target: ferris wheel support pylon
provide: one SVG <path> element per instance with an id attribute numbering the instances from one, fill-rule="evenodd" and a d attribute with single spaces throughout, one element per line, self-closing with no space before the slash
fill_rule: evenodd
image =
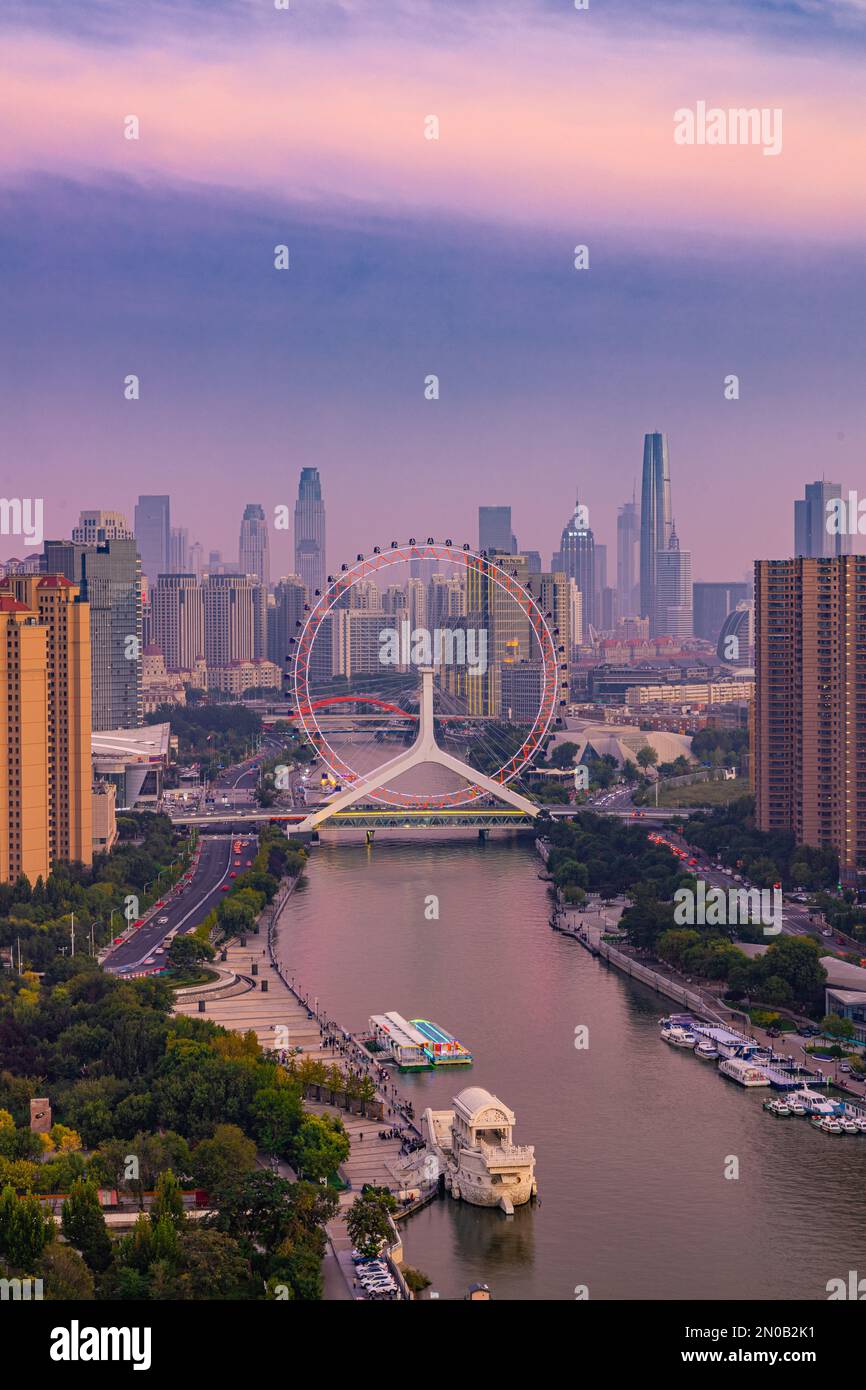
<path id="1" fill-rule="evenodd" d="M 435 739 L 433 712 L 433 667 L 423 667 L 419 669 L 421 678 L 419 730 L 415 740 L 409 749 L 385 763 L 323 807 L 312 813 L 296 828 L 300 832 L 311 832 L 333 815 L 357 803 L 388 784 L 392 779 L 420 765 L 434 764 L 447 768 L 478 788 L 501 801 L 534 817 L 538 815 L 538 806 L 506 785 L 491 778 L 440 748 Z"/>

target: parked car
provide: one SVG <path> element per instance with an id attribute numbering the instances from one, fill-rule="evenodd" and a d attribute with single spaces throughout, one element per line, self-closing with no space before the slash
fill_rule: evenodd
<path id="1" fill-rule="evenodd" d="M 158 924 L 164 924 L 168 922 L 168 918 L 165 914 L 157 919 Z"/>

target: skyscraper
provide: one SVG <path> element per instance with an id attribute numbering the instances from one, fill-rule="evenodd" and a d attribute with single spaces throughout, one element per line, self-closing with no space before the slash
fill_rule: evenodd
<path id="1" fill-rule="evenodd" d="M 479 550 L 486 552 L 490 557 L 494 554 L 512 554 L 512 523 L 510 506 L 495 507 L 491 506 L 479 506 Z"/>
<path id="2" fill-rule="evenodd" d="M 834 534 L 827 527 L 827 503 L 842 497 L 841 484 L 826 482 L 822 480 L 806 485 L 804 498 L 794 502 L 794 557 L 826 558 L 851 552 L 851 537 L 841 533 Z"/>
<path id="3" fill-rule="evenodd" d="M 857 866 L 866 862 L 866 630 L 866 556 L 848 555 L 826 559 L 804 558 L 755 562 L 755 663 L 756 685 L 753 720 L 756 821 L 761 831 L 790 831 L 798 842 L 837 851 L 844 881 L 855 881 Z"/>
<path id="4" fill-rule="evenodd" d="M 563 529 L 560 548 L 552 567 L 554 571 L 564 571 L 567 576 L 575 580 L 582 596 L 582 614 L 584 626 L 596 625 L 596 591 L 595 541 L 592 530 L 585 524 L 585 512 L 577 499 L 574 514 Z"/>
<path id="5" fill-rule="evenodd" d="M 203 602 L 201 589 L 193 574 L 164 574 L 159 576 L 151 597 L 152 610 L 151 639 L 161 650 L 167 671 L 193 671 L 196 660 L 204 655 L 204 635 Z"/>
<path id="6" fill-rule="evenodd" d="M 189 537 L 188 529 L 171 527 L 170 534 L 168 572 L 174 574 L 184 574 L 190 572 Z"/>
<path id="7" fill-rule="evenodd" d="M 668 445 L 665 434 L 656 432 L 645 434 L 642 476 L 642 488 L 640 526 L 640 616 L 650 618 L 651 635 L 660 635 L 652 626 L 656 609 L 656 555 L 669 549 L 672 523 Z"/>
<path id="8" fill-rule="evenodd" d="M 88 605 L 90 624 L 90 647 L 92 663 L 92 694 L 90 702 L 94 730 L 138 727 L 142 722 L 142 686 L 141 653 L 145 644 L 143 628 L 141 567 L 136 540 L 115 537 L 95 545 L 46 540 L 44 547 L 44 568 L 47 573 L 62 574 L 80 589 L 81 600 Z"/>
<path id="9" fill-rule="evenodd" d="M 621 616 L 637 616 L 640 600 L 638 561 L 640 534 L 640 521 L 637 503 L 633 500 L 622 505 L 619 509 L 617 520 L 617 588 Z"/>
<path id="10" fill-rule="evenodd" d="M 694 635 L 716 645 L 726 617 L 741 603 L 751 598 L 751 585 L 744 582 L 695 582 L 693 586 Z"/>
<path id="11" fill-rule="evenodd" d="M 678 640 L 684 640 L 693 636 L 693 600 L 691 566 L 691 552 L 682 550 L 675 529 L 672 524 L 669 546 L 666 550 L 656 552 L 655 608 L 651 629 L 656 635 L 668 635 Z"/>
<path id="12" fill-rule="evenodd" d="M 268 525 L 263 508 L 258 504 L 247 504 L 244 510 L 240 531 L 239 546 L 239 571 L 256 577 L 268 592 L 270 585 L 270 574 Z"/>
<path id="13" fill-rule="evenodd" d="M 141 568 L 149 587 L 155 585 L 159 574 L 170 572 L 170 498 L 166 495 L 141 495 L 135 508 L 134 523 L 135 537 L 141 558 Z"/>
<path id="14" fill-rule="evenodd" d="M 252 659 L 255 654 L 255 633 L 254 590 L 257 586 L 247 575 L 227 574 L 209 574 L 202 585 L 205 658 L 208 667 L 224 667 L 235 661 Z"/>
<path id="15" fill-rule="evenodd" d="M 122 513 L 114 511 L 91 510 L 80 512 L 78 526 L 72 529 L 72 542 L 94 544 L 100 541 L 112 539 L 133 539 L 133 532 L 126 517 Z"/>
<path id="16" fill-rule="evenodd" d="M 295 570 L 307 589 L 309 603 L 312 607 L 318 600 L 315 591 L 324 592 L 326 581 L 326 536 L 325 513 L 319 471 L 315 468 L 302 468 L 300 476 L 299 489 L 294 514 Z"/>
<path id="17" fill-rule="evenodd" d="M 87 604 L 80 600 L 79 588 L 62 575 L 10 576 L 0 587 L 0 798 L 5 812 L 0 820 L 0 880 L 14 880 L 20 873 L 47 878 L 53 860 L 92 862 L 91 683 L 90 622 Z"/>
<path id="18" fill-rule="evenodd" d="M 303 623 L 306 598 L 305 586 L 297 575 L 283 576 L 274 587 L 274 605 L 268 609 L 268 658 L 284 671 L 288 670 L 287 662 L 294 654 L 292 638 L 296 642 L 300 632 L 299 623 Z"/>

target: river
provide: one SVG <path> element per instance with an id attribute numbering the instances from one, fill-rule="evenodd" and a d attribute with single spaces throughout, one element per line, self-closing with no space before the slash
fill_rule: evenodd
<path id="1" fill-rule="evenodd" d="M 592 1299 L 823 1299 L 828 1280 L 866 1269 L 866 1137 L 819 1135 L 804 1119 L 771 1117 L 760 1108 L 766 1090 L 747 1091 L 717 1075 L 715 1066 L 660 1042 L 657 1021 L 668 1007 L 663 999 L 591 957 L 581 945 L 549 928 L 550 905 L 531 838 L 477 840 L 471 832 L 401 838 L 381 835 L 372 847 L 352 835 L 323 832 L 323 843 L 312 850 L 308 874 L 283 915 L 276 948 L 280 959 L 329 1014 L 353 1030 L 365 1030 L 369 1014 L 393 1009 L 408 1017 L 428 1017 L 455 1033 L 475 1054 L 473 1067 L 403 1076 L 399 1083 L 419 1114 L 428 1103 L 444 1109 L 459 1089 L 472 1083 L 490 1089 L 517 1113 L 516 1141 L 535 1145 L 540 1204 L 519 1209 L 513 1218 L 444 1198 L 404 1222 L 405 1259 L 428 1275 L 442 1298 L 462 1298 L 471 1281 L 489 1282 L 496 1299 L 573 1299 L 582 1285 Z M 438 897 L 439 920 L 424 918 L 429 895 Z M 589 1048 L 575 1049 L 575 1029 L 589 1028 Z M 739 1178 L 724 1177 L 732 1156 L 739 1161 Z"/>

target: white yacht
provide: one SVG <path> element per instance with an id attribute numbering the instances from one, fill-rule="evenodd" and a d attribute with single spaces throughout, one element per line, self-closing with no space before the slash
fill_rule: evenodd
<path id="1" fill-rule="evenodd" d="M 455 1098 L 453 1111 L 435 1111 L 427 1107 L 421 1121 L 429 1152 L 436 1156 L 450 1195 L 476 1205 L 501 1207 L 508 1215 L 535 1195 L 534 1146 L 513 1144 L 514 1113 L 496 1097 L 481 1087 L 464 1088 Z"/>
<path id="2" fill-rule="evenodd" d="M 804 1104 L 793 1096 L 788 1101 L 788 1106 L 790 1114 L 796 1116 L 804 1116 L 808 1113 Z"/>
<path id="3" fill-rule="evenodd" d="M 718 1051 L 710 1039 L 703 1038 L 694 1049 L 695 1055 L 701 1059 L 710 1060 L 714 1060 L 719 1056 Z"/>
<path id="4" fill-rule="evenodd" d="M 694 1049 L 698 1041 L 698 1035 L 686 1028 L 675 1024 L 671 1024 L 661 1029 L 661 1038 L 672 1045 L 677 1047 Z"/>
<path id="5" fill-rule="evenodd" d="M 836 1118 L 841 1128 L 844 1134 L 856 1134 L 860 1133 L 858 1124 L 848 1116 L 842 1115 Z"/>

